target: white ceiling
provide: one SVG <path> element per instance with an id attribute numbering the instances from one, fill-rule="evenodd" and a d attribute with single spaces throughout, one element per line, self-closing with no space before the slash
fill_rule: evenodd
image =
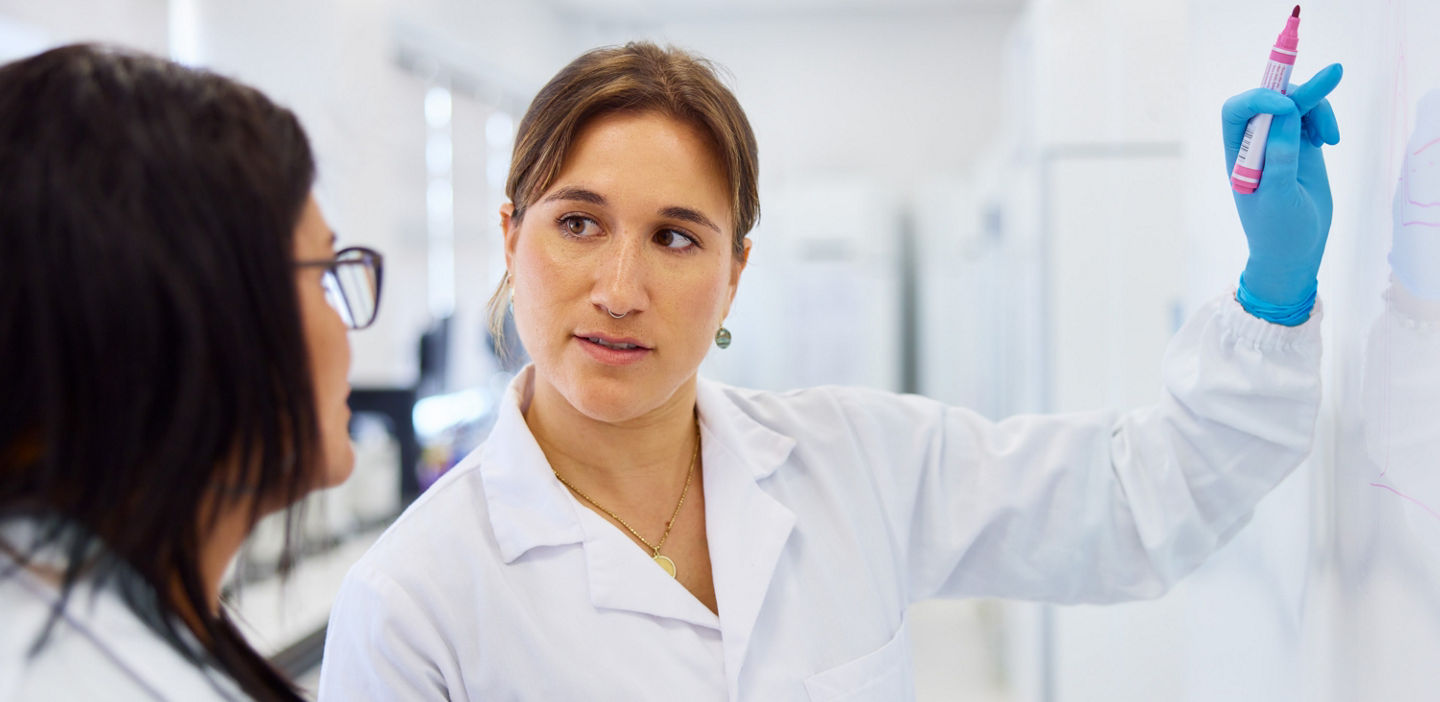
<path id="1" fill-rule="evenodd" d="M 547 6 L 558 14 L 594 21 L 631 22 L 689 21 L 694 20 L 760 20 L 773 18 L 805 16 L 824 17 L 910 17 L 920 15 L 948 15 L 979 12 L 998 12 L 1019 13 L 1026 0 L 538 0 L 537 4 Z"/>

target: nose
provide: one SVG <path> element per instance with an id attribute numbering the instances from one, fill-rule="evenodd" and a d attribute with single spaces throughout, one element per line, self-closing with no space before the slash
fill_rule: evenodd
<path id="1" fill-rule="evenodd" d="M 610 240 L 614 243 L 600 253 L 605 258 L 598 267 L 596 279 L 592 288 L 591 301 L 599 310 L 617 318 L 644 310 L 648 302 L 647 285 L 648 270 L 642 237 L 628 233 Z"/>

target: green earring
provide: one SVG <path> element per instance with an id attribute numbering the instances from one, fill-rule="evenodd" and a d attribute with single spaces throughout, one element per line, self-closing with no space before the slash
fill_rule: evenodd
<path id="1" fill-rule="evenodd" d="M 715 335 L 715 342 L 716 346 L 723 350 L 728 348 L 730 345 L 732 340 L 732 336 L 729 330 L 722 326 L 717 331 Z"/>

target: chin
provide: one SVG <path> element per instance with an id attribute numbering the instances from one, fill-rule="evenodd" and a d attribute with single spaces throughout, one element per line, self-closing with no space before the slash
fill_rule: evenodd
<path id="1" fill-rule="evenodd" d="M 353 473 L 355 466 L 355 456 L 353 445 L 347 440 L 344 445 L 336 450 L 326 449 L 323 474 L 319 476 L 317 489 L 323 489 L 335 487 L 345 482 Z"/>
<path id="2" fill-rule="evenodd" d="M 642 415 L 649 409 L 641 399 L 632 395 L 597 392 L 587 389 L 581 389 L 568 397 L 572 406 L 580 413 L 594 420 L 611 424 L 624 422 Z"/>
<path id="3" fill-rule="evenodd" d="M 683 383 L 676 383 L 673 387 L 656 382 L 657 378 L 649 377 L 627 379 L 589 376 L 574 380 L 562 393 L 573 408 L 580 413 L 596 421 L 617 424 L 641 417 L 665 405 Z"/>
<path id="4" fill-rule="evenodd" d="M 641 392 L 637 392 L 641 384 L 631 380 L 593 376 L 586 374 L 575 374 L 555 384 L 555 388 L 574 410 L 594 420 L 610 423 L 621 421 L 643 413 L 642 407 L 645 403 Z"/>

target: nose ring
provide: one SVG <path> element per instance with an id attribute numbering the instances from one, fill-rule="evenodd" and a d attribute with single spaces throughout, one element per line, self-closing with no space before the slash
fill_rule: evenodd
<path id="1" fill-rule="evenodd" d="M 607 307 L 605 310 L 612 318 L 616 319 L 620 319 L 626 317 L 630 313 L 616 314 Z"/>

